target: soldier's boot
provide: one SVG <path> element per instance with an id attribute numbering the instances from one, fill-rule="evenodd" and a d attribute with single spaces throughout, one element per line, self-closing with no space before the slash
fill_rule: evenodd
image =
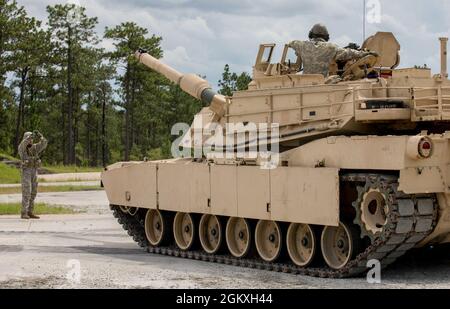
<path id="1" fill-rule="evenodd" d="M 40 219 L 40 217 L 33 214 L 34 210 L 34 200 L 36 196 L 35 192 L 34 194 L 32 193 L 28 210 L 28 215 L 30 219 Z"/>
<path id="2" fill-rule="evenodd" d="M 40 217 L 36 215 L 35 215 L 32 213 L 28 213 L 28 215 L 27 215 L 29 219 L 40 219 Z"/>
<path id="3" fill-rule="evenodd" d="M 28 212 L 29 198 L 26 197 L 28 196 L 24 196 L 22 200 L 22 206 L 21 215 L 21 219 L 30 219 Z"/>

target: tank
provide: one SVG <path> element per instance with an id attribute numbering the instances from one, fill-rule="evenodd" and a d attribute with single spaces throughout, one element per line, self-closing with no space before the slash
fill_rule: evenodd
<path id="1" fill-rule="evenodd" d="M 340 278 L 363 275 L 375 259 L 385 268 L 411 249 L 450 242 L 450 87 L 447 71 L 447 38 L 441 38 L 441 72 L 433 76 L 429 68 L 398 68 L 400 45 L 392 33 L 380 32 L 366 39 L 362 48 L 378 52 L 378 57 L 370 55 L 356 61 L 330 64 L 330 76 L 301 74 L 302 60 L 285 44 L 279 63 L 272 63 L 276 44 L 260 44 L 249 90 L 234 92 L 230 98 L 215 93 L 205 80 L 193 74 L 184 75 L 141 50 L 135 54 L 141 63 L 162 74 L 186 92 L 208 105 L 196 116 L 192 125 L 177 141 L 183 157 L 159 161 L 119 162 L 105 168 L 102 174 L 102 181 L 114 215 L 135 241 L 149 253 L 321 277 Z"/>

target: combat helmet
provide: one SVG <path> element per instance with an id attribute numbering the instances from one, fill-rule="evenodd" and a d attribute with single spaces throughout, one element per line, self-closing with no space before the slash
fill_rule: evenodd
<path id="1" fill-rule="evenodd" d="M 325 40 L 325 41 L 329 41 L 330 38 L 328 30 L 326 26 L 322 24 L 318 23 L 320 24 L 315 24 L 312 28 L 309 33 L 309 38 L 312 39 L 317 38 L 321 38 Z"/>

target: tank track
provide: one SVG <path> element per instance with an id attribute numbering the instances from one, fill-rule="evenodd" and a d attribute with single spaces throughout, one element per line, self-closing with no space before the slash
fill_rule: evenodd
<path id="1" fill-rule="evenodd" d="M 380 236 L 376 239 L 361 253 L 340 270 L 336 270 L 326 267 L 314 267 L 302 268 L 290 262 L 282 263 L 268 263 L 256 257 L 252 258 L 239 259 L 227 254 L 218 254 L 214 255 L 208 254 L 201 250 L 183 251 L 177 248 L 174 244 L 170 246 L 160 247 L 150 246 L 146 239 L 144 225 L 145 216 L 138 212 L 134 217 L 120 210 L 119 206 L 111 205 L 114 215 L 118 221 L 139 246 L 146 249 L 148 253 L 219 263 L 236 266 L 325 278 L 342 278 L 358 276 L 368 271 L 367 262 L 373 259 L 379 260 L 383 269 L 391 264 L 398 258 L 414 247 L 430 234 L 435 226 L 437 218 L 437 201 L 434 194 L 407 195 L 397 190 L 398 184 L 398 178 L 390 175 L 368 174 L 347 174 L 341 176 L 341 181 L 362 183 L 379 186 L 387 193 L 389 207 L 388 220 Z"/>

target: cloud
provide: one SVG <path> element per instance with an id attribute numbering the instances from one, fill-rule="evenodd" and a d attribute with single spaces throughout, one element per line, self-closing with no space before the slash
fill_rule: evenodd
<path id="1" fill-rule="evenodd" d="M 279 49 L 273 57 L 278 57 L 283 44 L 291 40 L 306 38 L 310 28 L 314 23 L 321 22 L 327 24 L 333 41 L 343 46 L 350 42 L 362 43 L 362 22 L 363 0 L 224 0 L 220 1 L 202 0 L 78 0 L 87 10 L 88 14 L 99 18 L 98 32 L 101 37 L 105 27 L 112 27 L 122 22 L 132 21 L 163 38 L 164 61 L 180 71 L 206 75 L 209 82 L 215 86 L 220 78 L 225 64 L 229 64 L 232 70 L 239 72 L 244 71 L 251 72 L 259 44 L 273 42 L 278 44 Z M 402 68 L 427 63 L 437 73 L 439 69 L 439 36 L 448 36 L 450 32 L 450 4 L 448 0 L 425 1 L 421 0 L 380 0 L 382 17 L 381 24 L 367 24 L 367 35 L 372 34 L 377 31 L 393 31 L 402 46 Z M 30 14 L 41 19 L 46 19 L 45 6 L 63 2 L 65 0 L 18 0 Z M 111 42 L 102 42 L 102 47 L 111 48 Z"/>

